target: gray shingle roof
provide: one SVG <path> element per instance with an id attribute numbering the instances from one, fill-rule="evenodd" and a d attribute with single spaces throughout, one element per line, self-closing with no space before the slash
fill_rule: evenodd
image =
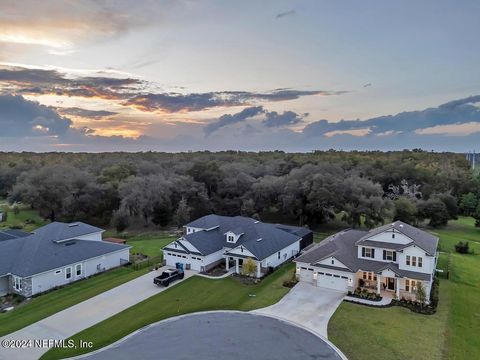
<path id="1" fill-rule="evenodd" d="M 225 248 L 232 248 L 241 245 L 251 252 L 257 259 L 262 260 L 282 249 L 296 242 L 303 236 L 311 232 L 310 229 L 274 224 L 263 223 L 254 219 L 238 216 L 234 217 L 230 217 L 215 215 L 207 215 L 188 224 L 185 226 L 207 229 L 216 228 L 209 231 L 199 231 L 185 235 L 184 238 L 199 250 L 203 255 L 207 255 Z M 237 234 L 243 234 L 234 245 L 226 241 L 225 232 L 232 231 Z M 171 249 L 170 245 L 167 249 Z"/>
<path id="2" fill-rule="evenodd" d="M 24 232 L 20 230 L 14 229 L 0 229 L 0 241 L 9 240 L 17 238 L 25 237 L 31 234 Z"/>
<path id="3" fill-rule="evenodd" d="M 377 272 L 389 268 L 399 275 L 424 280 L 430 280 L 430 275 L 412 271 L 402 270 L 398 268 L 398 264 L 369 260 L 358 258 L 358 254 L 356 245 L 370 232 L 358 230 L 346 230 L 328 237 L 326 239 L 295 259 L 296 262 L 308 263 L 315 266 L 329 268 L 329 267 L 318 263 L 319 261 L 332 256 L 349 268 L 352 272 L 363 271 L 370 271 Z"/>
<path id="4" fill-rule="evenodd" d="M 429 255 L 433 256 L 435 255 L 438 243 L 438 237 L 405 223 L 401 221 L 396 221 L 393 223 L 389 224 L 373 229 L 366 234 L 361 238 L 358 242 L 368 241 L 369 238 L 373 236 L 388 230 L 393 229 L 401 233 L 410 238 L 415 245 L 421 248 L 429 254 Z"/>
<path id="5" fill-rule="evenodd" d="M 117 244 L 101 241 L 81 240 L 75 239 L 75 237 L 101 231 L 101 229 L 82 223 L 72 227 L 65 223 L 54 222 L 36 230 L 36 231 L 28 236 L 0 242 L 0 275 L 11 273 L 23 277 L 29 276 L 92 258 L 131 247 L 127 245 Z M 74 238 L 74 240 L 63 242 L 57 241 Z"/>

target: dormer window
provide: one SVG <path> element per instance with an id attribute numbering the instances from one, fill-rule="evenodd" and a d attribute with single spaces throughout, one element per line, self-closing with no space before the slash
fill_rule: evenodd
<path id="1" fill-rule="evenodd" d="M 234 243 L 235 241 L 235 237 L 234 235 L 230 235 L 230 233 L 227 237 L 227 242 Z"/>
<path id="2" fill-rule="evenodd" d="M 373 258 L 375 258 L 375 249 L 373 248 L 362 247 L 362 257 Z"/>

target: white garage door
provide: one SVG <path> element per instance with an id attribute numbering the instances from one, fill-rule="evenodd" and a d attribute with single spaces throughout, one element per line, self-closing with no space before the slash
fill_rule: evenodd
<path id="1" fill-rule="evenodd" d="M 318 272 L 317 279 L 317 284 L 319 287 L 323 287 L 336 290 L 343 291 L 347 292 L 348 286 L 348 277 L 343 275 L 339 275 L 326 272 Z"/>
<path id="2" fill-rule="evenodd" d="M 309 282 L 311 283 L 313 280 L 313 268 L 301 267 L 300 272 L 300 277 L 299 275 L 300 281 Z"/>

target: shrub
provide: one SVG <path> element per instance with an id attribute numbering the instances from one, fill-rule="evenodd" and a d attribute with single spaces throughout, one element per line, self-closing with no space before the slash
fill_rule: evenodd
<path id="1" fill-rule="evenodd" d="M 460 241 L 455 245 L 455 249 L 457 253 L 465 254 L 469 254 L 470 252 L 469 245 L 468 241 L 464 242 Z"/>

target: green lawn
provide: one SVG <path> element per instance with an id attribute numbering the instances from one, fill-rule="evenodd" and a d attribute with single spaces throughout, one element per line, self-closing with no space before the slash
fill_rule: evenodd
<path id="1" fill-rule="evenodd" d="M 8 208 L 4 206 L 1 210 L 7 209 L 7 222 L 0 222 L 0 228 L 18 228 L 23 230 L 27 232 L 31 231 L 41 226 L 45 225 L 46 221 L 39 216 L 38 211 L 27 208 L 20 208 L 19 214 L 15 214 L 12 208 Z"/>
<path id="2" fill-rule="evenodd" d="M 161 233 L 157 233 L 145 233 L 137 234 L 133 236 L 127 238 L 127 244 L 132 246 L 131 253 L 141 253 L 146 255 L 150 257 L 156 257 L 162 254 L 161 249 L 165 246 L 171 242 L 176 239 L 176 237 Z"/>
<path id="3" fill-rule="evenodd" d="M 59 359 L 78 355 L 82 353 L 103 347 L 121 338 L 146 325 L 177 315 L 201 311 L 216 310 L 236 310 L 247 311 L 267 306 L 277 302 L 290 290 L 282 286 L 283 280 L 292 276 L 294 265 L 290 263 L 280 268 L 257 285 L 245 285 L 232 278 L 227 278 L 219 280 L 212 280 L 195 276 L 116 315 L 100 323 L 77 334 L 72 338 L 76 341 L 81 340 L 94 342 L 94 349 L 52 349 L 44 355 L 41 359 Z"/>
<path id="4" fill-rule="evenodd" d="M 476 255 L 451 254 L 450 280 L 440 279 L 440 301 L 437 313 L 431 316 L 415 314 L 406 309 L 397 307 L 378 309 L 347 303 L 343 303 L 335 313 L 329 324 L 329 337 L 346 355 L 351 360 L 410 359 L 477 359 L 480 352 L 480 294 L 480 229 L 474 228 L 474 221 L 470 218 L 461 218 L 450 224 L 447 228 L 434 231 L 439 236 L 442 253 L 438 262 L 438 268 L 446 268 L 448 253 L 454 251 L 454 244 L 459 241 L 469 240 L 472 248 L 476 250 Z"/>
<path id="5" fill-rule="evenodd" d="M 0 336 L 13 332 L 67 308 L 135 278 L 146 273 L 149 269 L 135 271 L 129 268 L 118 268 L 95 276 L 87 280 L 83 280 L 48 293 L 31 299 L 15 309 L 6 313 L 0 313 Z"/>

